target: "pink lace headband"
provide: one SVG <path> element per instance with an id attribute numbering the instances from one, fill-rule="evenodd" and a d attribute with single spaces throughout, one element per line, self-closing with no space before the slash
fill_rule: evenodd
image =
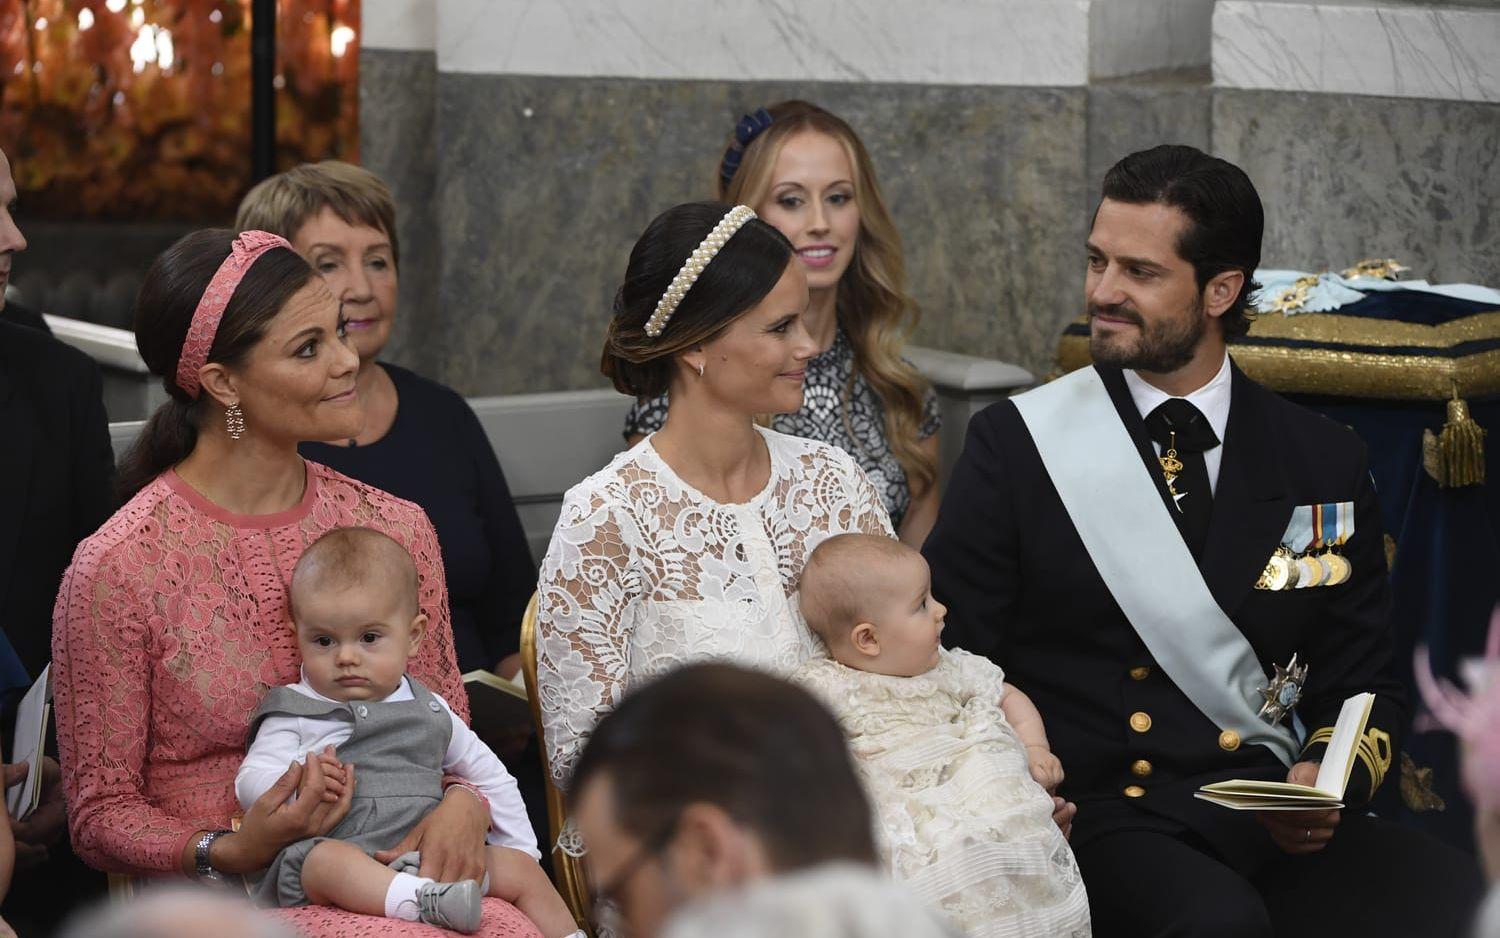
<path id="1" fill-rule="evenodd" d="M 206 363 L 225 309 L 239 284 L 254 262 L 271 248 L 280 247 L 292 248 L 283 237 L 259 230 L 241 232 L 234 240 L 230 254 L 220 266 L 199 300 L 186 335 L 176 371 L 176 385 L 193 398 L 197 398 L 200 391 L 199 371 Z"/>

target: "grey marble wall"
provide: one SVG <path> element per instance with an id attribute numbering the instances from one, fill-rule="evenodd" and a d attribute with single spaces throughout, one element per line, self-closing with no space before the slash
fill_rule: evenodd
<path id="1" fill-rule="evenodd" d="M 925 310 L 916 342 L 1009 360 L 1042 374 L 1050 370 L 1058 331 L 1081 307 L 1081 246 L 1103 171 L 1128 152 L 1163 142 L 1186 142 L 1242 164 L 1256 182 L 1267 208 L 1266 264 L 1337 268 L 1365 256 L 1397 256 L 1430 280 L 1500 283 L 1500 133 L 1500 104 L 1211 88 L 1201 72 L 1097 83 L 1085 88 L 606 79 L 437 73 L 432 53 L 366 50 L 361 61 L 362 156 L 396 190 L 402 246 L 402 316 L 389 355 L 472 395 L 602 387 L 597 358 L 612 297 L 634 239 L 653 215 L 676 202 L 708 197 L 725 137 L 739 113 L 789 95 L 810 98 L 845 116 L 864 136 L 905 243 L 910 289 Z"/>
<path id="2" fill-rule="evenodd" d="M 435 107 L 436 62 L 435 53 L 365 49 L 360 57 L 360 134 L 361 164 L 380 175 L 391 187 L 397 206 L 397 232 L 401 250 L 399 312 L 390 343 L 383 357 L 431 375 L 442 367 L 426 339 L 430 320 L 438 304 L 438 276 L 444 241 L 432 200 L 436 186 Z"/>
<path id="3" fill-rule="evenodd" d="M 1303 269 L 1342 268 L 1364 257 L 1395 257 L 1413 268 L 1411 276 L 1442 282 L 1500 284 L 1500 104 L 1221 89 L 1213 94 L 1213 143 L 1218 154 L 1241 165 L 1256 183 L 1266 208 L 1267 224 L 1262 261 L 1267 265 Z"/>
<path id="4" fill-rule="evenodd" d="M 1102 179 L 1110 167 L 1130 153 L 1165 143 L 1186 144 L 1206 151 L 1210 149 L 1212 98 L 1207 73 L 1195 70 L 1179 74 L 1095 84 L 1088 89 L 1088 150 L 1086 208 L 1091 214 L 1097 202 Z"/>
<path id="5" fill-rule="evenodd" d="M 599 386 L 598 359 L 607 313 L 633 241 L 652 216 L 676 202 L 708 197 L 724 139 L 740 112 L 793 95 L 816 100 L 848 119 L 863 133 L 906 244 L 911 290 L 926 310 L 919 342 L 1000 357 L 1045 370 L 1059 327 L 1077 309 L 1084 230 L 1086 98 L 1082 90 L 893 85 L 735 83 L 442 74 L 438 78 L 438 210 L 443 240 L 439 304 L 424 342 L 435 349 L 439 375 L 467 394 L 503 393 Z"/>

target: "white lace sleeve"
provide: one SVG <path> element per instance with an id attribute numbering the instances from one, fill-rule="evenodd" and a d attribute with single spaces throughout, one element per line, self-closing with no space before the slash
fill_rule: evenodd
<path id="1" fill-rule="evenodd" d="M 538 685 L 546 749 L 553 782 L 565 790 L 575 761 L 598 719 L 613 708 L 625 684 L 630 610 L 640 597 L 639 578 L 633 574 L 630 550 L 609 497 L 587 481 L 569 492 L 538 577 L 537 652 Z"/>
<path id="2" fill-rule="evenodd" d="M 844 530 L 896 538 L 895 533 L 879 493 L 858 462 L 842 450 L 835 448 L 841 468 L 850 475 L 853 491 L 849 503 L 850 518 L 844 520 Z"/>

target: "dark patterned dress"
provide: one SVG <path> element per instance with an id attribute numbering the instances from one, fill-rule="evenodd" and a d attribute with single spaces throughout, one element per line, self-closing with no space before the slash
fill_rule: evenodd
<path id="1" fill-rule="evenodd" d="M 854 367 L 853 348 L 842 328 L 838 328 L 833 345 L 806 364 L 804 403 L 798 412 L 773 416 L 772 428 L 786 434 L 822 441 L 842 448 L 857 461 L 879 493 L 893 525 L 898 530 L 911 501 L 910 489 L 905 472 L 886 441 L 883 403 L 861 374 L 855 374 L 845 422 L 843 400 Z M 624 433 L 628 436 L 655 432 L 665 423 L 668 407 L 667 395 L 638 400 L 627 415 Z M 940 430 L 941 422 L 936 393 L 928 386 L 918 438 L 927 439 Z"/>

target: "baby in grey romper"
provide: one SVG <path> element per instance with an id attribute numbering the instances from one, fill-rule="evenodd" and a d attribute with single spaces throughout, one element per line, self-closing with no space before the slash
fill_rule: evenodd
<path id="1" fill-rule="evenodd" d="M 289 844 L 252 883 L 256 900 L 281 907 L 320 904 L 473 932 L 481 926 L 481 895 L 488 894 L 509 900 L 550 938 L 575 935 L 578 926 L 537 862 L 540 854 L 514 779 L 490 749 L 453 714 L 446 701 L 405 673 L 407 660 L 419 647 L 427 622 L 417 606 L 417 570 L 406 550 L 384 534 L 365 528 L 332 529 L 307 549 L 294 570 L 289 594 L 303 661 L 301 682 L 269 690 L 251 723 L 249 752 L 236 778 L 236 795 L 246 810 L 304 755 L 334 747 L 336 755 L 322 757 L 326 771 L 354 781 L 349 813 L 325 835 Z M 491 818 L 486 882 L 437 883 L 378 862 L 371 854 L 395 846 L 442 800 L 444 775 L 461 778 L 488 799 Z"/>

